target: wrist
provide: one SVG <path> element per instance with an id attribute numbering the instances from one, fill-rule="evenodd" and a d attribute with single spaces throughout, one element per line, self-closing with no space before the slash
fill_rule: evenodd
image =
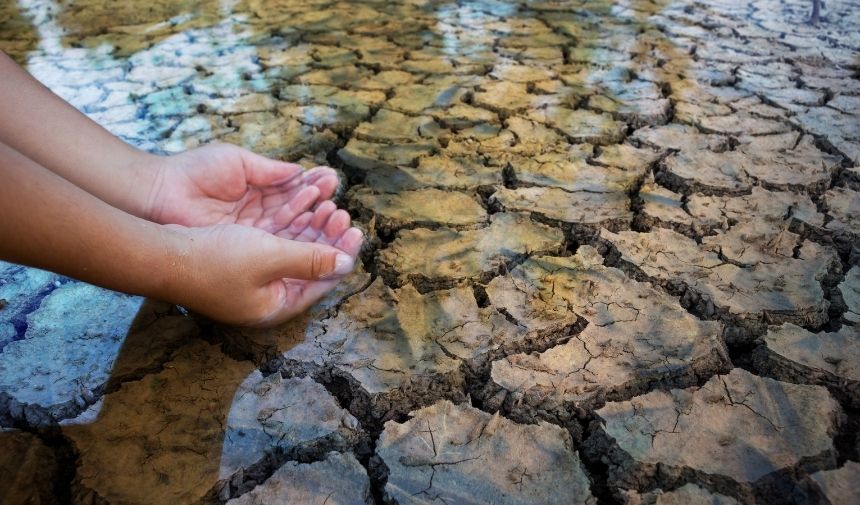
<path id="1" fill-rule="evenodd" d="M 158 155 L 137 150 L 131 158 L 130 165 L 131 173 L 129 191 L 129 204 L 127 210 L 134 215 L 148 221 L 158 222 L 156 218 L 158 210 L 158 195 L 161 193 L 170 157 Z"/>
<path id="2" fill-rule="evenodd" d="M 147 226 L 154 230 L 155 237 L 152 243 L 158 245 L 152 249 L 155 270 L 147 296 L 167 301 L 181 305 L 187 305 L 189 301 L 189 294 L 193 289 L 194 278 L 192 274 L 193 242 L 187 228 L 176 225 L 164 225 L 148 222 Z"/>

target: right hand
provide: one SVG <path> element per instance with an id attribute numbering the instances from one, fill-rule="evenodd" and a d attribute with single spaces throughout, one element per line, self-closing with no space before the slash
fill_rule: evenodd
<path id="1" fill-rule="evenodd" d="M 251 326 L 272 326 L 283 322 L 304 311 L 335 286 L 340 279 L 351 271 L 362 243 L 362 231 L 350 227 L 349 215 L 345 211 L 337 210 L 331 201 L 319 205 L 315 212 L 306 212 L 276 236 L 256 228 L 231 224 L 196 228 L 168 225 L 178 254 L 177 261 L 163 297 L 197 312 L 224 323 Z"/>

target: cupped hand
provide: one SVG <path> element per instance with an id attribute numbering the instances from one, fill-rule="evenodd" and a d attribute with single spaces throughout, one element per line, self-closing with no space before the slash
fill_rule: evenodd
<path id="1" fill-rule="evenodd" d="M 294 219 L 332 196 L 339 183 L 335 170 L 327 167 L 319 167 L 306 171 L 300 165 L 269 159 L 231 144 L 213 143 L 169 157 L 160 157 L 154 160 L 156 175 L 146 203 L 146 219 L 163 224 L 178 224 L 190 227 L 209 226 L 219 224 L 238 224 L 257 228 L 272 233 L 280 232 L 292 223 Z"/>
<path id="2" fill-rule="evenodd" d="M 179 251 L 176 280 L 166 288 L 176 303 L 224 323 L 253 326 L 272 326 L 285 321 L 304 311 L 335 286 L 340 279 L 351 271 L 362 243 L 362 234 L 357 228 L 351 228 L 348 213 L 335 209 L 333 202 L 325 201 L 314 211 L 305 213 L 278 236 L 250 227 L 230 224 L 196 228 L 172 225 L 168 227 L 177 242 Z"/>

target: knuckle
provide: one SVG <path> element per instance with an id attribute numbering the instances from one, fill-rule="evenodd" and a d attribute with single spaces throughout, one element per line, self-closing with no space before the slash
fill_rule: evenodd
<path id="1" fill-rule="evenodd" d="M 325 268 L 325 254 L 318 249 L 313 249 L 311 256 L 311 274 L 313 278 L 317 279 L 326 273 Z"/>

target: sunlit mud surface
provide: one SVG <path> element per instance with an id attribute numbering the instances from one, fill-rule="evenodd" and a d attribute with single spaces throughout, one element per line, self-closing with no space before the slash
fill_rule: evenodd
<path id="1" fill-rule="evenodd" d="M 369 235 L 359 270 L 309 313 L 274 331 L 249 331 L 213 325 L 161 303 L 113 293 L 45 272 L 0 263 L 0 502 L 101 504 L 270 503 L 311 504 L 856 503 L 860 478 L 860 79 L 860 4 L 854 0 L 828 0 L 819 26 L 809 25 L 811 1 L 659 1 L 384 2 L 20 0 L 0 3 L 0 47 L 61 96 L 123 139 L 143 149 L 170 154 L 217 139 L 309 166 L 326 163 L 342 171 L 343 187 L 337 199 Z"/>

